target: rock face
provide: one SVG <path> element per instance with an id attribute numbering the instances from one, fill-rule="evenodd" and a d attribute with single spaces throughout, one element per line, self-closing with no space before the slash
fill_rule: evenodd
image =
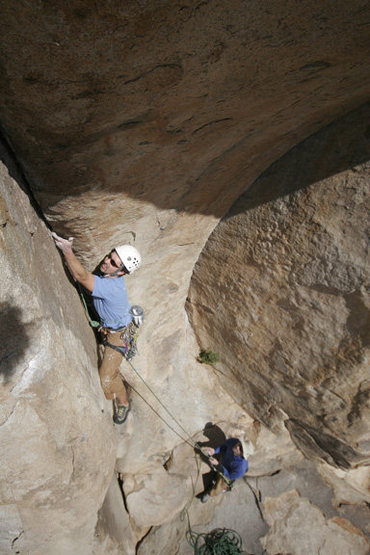
<path id="1" fill-rule="evenodd" d="M 0 278 L 4 347 L 1 355 L 3 476 L 1 487 L 1 551 L 28 553 L 159 553 L 185 552 L 183 509 L 191 500 L 198 466 L 188 437 L 207 442 L 210 421 L 223 429 L 217 438 L 237 434 L 248 441 L 252 480 L 290 470 L 293 475 L 304 456 L 317 459 L 322 477 L 333 489 L 338 516 L 360 525 L 368 481 L 362 465 L 366 436 L 364 428 L 366 392 L 364 377 L 366 343 L 363 228 L 361 202 L 368 150 L 364 142 L 365 108 L 347 122 L 355 131 L 347 144 L 341 123 L 326 139 L 342 152 L 327 167 L 319 157 L 290 158 L 290 168 L 274 182 L 265 200 L 263 171 L 295 145 L 336 118 L 360 106 L 368 98 L 366 5 L 360 0 L 328 3 L 284 1 L 263 5 L 259 2 L 174 0 L 95 4 L 82 0 L 71 3 L 55 1 L 3 4 L 0 28 L 2 87 L 0 109 L 3 133 L 26 177 L 23 181 L 5 161 L 19 188 L 2 166 L 0 242 L 3 272 Z M 74 236 L 77 255 L 90 270 L 114 244 L 134 243 L 143 254 L 143 268 L 127 281 L 130 300 L 145 307 L 145 320 L 135 364 L 140 376 L 124 363 L 121 370 L 130 386 L 132 410 L 124 427 L 112 429 L 110 404 L 105 402 L 96 376 L 97 350 L 74 287 L 69 283 L 42 218 L 57 231 Z M 190 515 L 197 530 L 223 522 L 242 524 L 238 514 L 245 511 L 257 527 L 254 534 L 246 524 L 240 531 L 256 554 L 267 527 L 259 497 L 243 481 L 233 495 L 206 507 L 193 502 Z M 243 197 L 210 239 L 194 271 L 188 306 L 193 328 L 184 309 L 193 268 L 211 232 L 233 203 L 254 183 L 248 194 L 256 210 L 253 223 Z M 222 363 L 214 369 L 196 361 L 200 345 L 221 351 Z M 180 429 L 142 382 L 143 377 L 184 428 Z M 239 290 L 241 301 L 237 311 L 226 300 Z M 339 513 L 338 504 L 355 503 L 356 510 Z M 261 348 L 251 348 L 250 325 Z M 230 248 L 229 233 L 236 234 L 238 249 Z M 37 213 L 27 198 L 31 192 L 39 204 Z M 240 284 L 225 278 L 240 271 Z M 233 250 L 243 254 L 241 268 Z M 247 244 L 251 259 L 243 259 Z M 303 260 L 292 257 L 299 248 Z M 247 265 L 256 255 L 256 267 Z M 329 196 L 319 195 L 324 186 Z"/>
<path id="2" fill-rule="evenodd" d="M 74 551 L 90 554 L 97 514 L 110 483 L 115 462 L 116 443 L 109 413 L 101 392 L 96 369 L 96 350 L 94 337 L 86 325 L 85 315 L 78 303 L 78 296 L 66 278 L 60 259 L 51 242 L 44 224 L 35 213 L 27 196 L 9 174 L 7 169 L 2 163 L 0 179 L 0 204 L 1 312 L 0 327 L 2 341 L 0 367 L 1 390 L 0 437 L 2 453 L 1 478 L 1 515 L 0 552 L 5 553 L 66 553 Z M 18 173 L 8 161 L 13 176 Z"/>
<path id="3" fill-rule="evenodd" d="M 267 553 L 298 553 L 297 546 L 299 546 L 299 553 L 306 554 L 318 553 L 335 554 L 339 552 L 362 554 L 368 553 L 368 540 L 360 531 L 343 519 L 338 518 L 328 519 L 316 508 L 310 505 L 308 501 L 300 498 L 296 491 L 290 491 L 276 499 L 272 498 L 266 499 L 265 508 L 268 523 L 271 528 L 268 534 L 263 541 L 263 546 Z"/>
<path id="4" fill-rule="evenodd" d="M 208 345 L 223 355 L 219 375 L 226 376 L 229 392 L 256 418 L 272 428 L 279 419 L 284 419 L 293 439 L 307 456 L 320 458 L 343 469 L 364 464 L 368 437 L 369 301 L 368 219 L 369 167 L 370 148 L 367 124 L 370 110 L 366 107 L 303 142 L 265 172 L 237 202 L 212 234 L 194 270 L 189 297 L 189 308 L 201 345 Z"/>

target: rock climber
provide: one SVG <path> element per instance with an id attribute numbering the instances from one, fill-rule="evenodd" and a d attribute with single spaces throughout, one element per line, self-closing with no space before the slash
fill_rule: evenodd
<path id="1" fill-rule="evenodd" d="M 238 438 L 229 438 L 221 445 L 215 449 L 208 447 L 204 449 L 209 457 L 209 462 L 215 470 L 213 479 L 210 486 L 205 490 L 201 496 L 202 503 L 206 503 L 209 498 L 230 490 L 235 480 L 244 476 L 248 469 L 248 462 L 244 457 L 244 451 L 242 443 Z M 228 482 L 218 473 L 220 472 L 227 478 Z"/>
<path id="2" fill-rule="evenodd" d="M 102 362 L 99 368 L 99 374 L 102 388 L 106 398 L 113 401 L 114 410 L 113 421 L 117 424 L 124 424 L 130 409 L 130 405 L 126 389 L 119 370 L 123 355 L 108 344 L 122 348 L 127 339 L 133 332 L 134 324 L 127 293 L 124 276 L 132 273 L 141 265 L 141 256 L 135 247 L 128 245 L 122 245 L 114 248 L 102 261 L 99 266 L 100 275 L 96 275 L 87 271 L 76 257 L 72 249 L 73 238 L 65 239 L 52 232 L 52 236 L 58 249 L 63 253 L 67 265 L 74 279 L 84 287 L 92 296 L 94 307 L 100 318 L 101 326 L 100 330 L 104 335 L 106 344 Z"/>

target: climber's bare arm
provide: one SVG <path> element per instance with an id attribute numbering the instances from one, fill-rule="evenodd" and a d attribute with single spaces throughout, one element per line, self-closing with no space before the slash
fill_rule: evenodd
<path id="1" fill-rule="evenodd" d="M 73 238 L 65 239 L 59 236 L 53 231 L 51 234 L 53 238 L 58 249 L 62 251 L 68 267 L 74 279 L 86 288 L 90 292 L 92 292 L 94 288 L 94 275 L 86 270 L 79 261 L 76 257 L 72 250 Z"/>

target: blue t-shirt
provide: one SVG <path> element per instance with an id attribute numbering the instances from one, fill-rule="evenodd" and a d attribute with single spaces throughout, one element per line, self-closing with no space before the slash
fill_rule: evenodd
<path id="1" fill-rule="evenodd" d="M 124 276 L 113 278 L 94 276 L 94 288 L 92 292 L 93 302 L 95 308 L 100 318 L 102 326 L 113 329 L 118 329 L 126 326 L 131 322 L 132 316 L 130 313 L 130 306 L 125 283 Z"/>
<path id="2" fill-rule="evenodd" d="M 219 447 L 215 450 L 215 454 L 222 453 L 222 462 L 223 472 L 227 478 L 231 480 L 235 480 L 242 477 L 246 473 L 248 469 L 248 461 L 242 457 L 236 456 L 233 451 L 233 447 L 238 443 L 238 439 L 234 438 L 229 438 Z"/>

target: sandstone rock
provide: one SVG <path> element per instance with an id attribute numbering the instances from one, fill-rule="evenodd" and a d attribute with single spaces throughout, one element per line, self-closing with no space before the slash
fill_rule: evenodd
<path id="1" fill-rule="evenodd" d="M 14 549 L 21 553 L 24 548 L 24 528 L 20 514 L 17 505 L 15 504 L 2 504 L 0 508 L 0 548 L 2 553 L 8 553 Z M 1 487 L 6 482 L 1 478 Z"/>
<path id="2" fill-rule="evenodd" d="M 304 4 L 275 2 L 267 7 L 257 2 L 247 5 L 241 0 L 219 4 L 216 0 L 204 4 L 191 0 L 185 5 L 177 0 L 166 0 L 154 8 L 151 2 L 121 6 L 101 5 L 92 7 L 83 0 L 72 6 L 62 5 L 54 0 L 46 5 L 30 3 L 9 7 L 4 2 L 1 33 L 3 92 L 0 116 L 4 127 L 34 186 L 35 193 L 48 217 L 62 229 L 71 231 L 77 238 L 76 247 L 86 254 L 93 247 L 92 261 L 103 244 L 105 249 L 111 232 L 133 231 L 149 253 L 152 249 L 142 235 L 157 227 L 153 242 L 171 212 L 177 219 L 182 212 L 223 215 L 227 208 L 266 167 L 294 145 L 330 121 L 368 99 L 367 64 L 368 35 L 366 31 L 366 14 L 362 2 L 337 0 L 334 11 L 331 5 L 310 0 Z M 96 210 L 101 210 L 101 219 L 109 222 L 109 230 L 97 230 Z M 153 204 L 162 211 L 156 225 L 156 214 L 147 204 Z"/>
<path id="3" fill-rule="evenodd" d="M 212 234 L 200 258 L 193 275 L 188 307 L 200 343 L 222 353 L 218 372 L 229 391 L 252 415 L 272 428 L 281 420 L 285 421 L 293 439 L 306 456 L 319 458 L 341 468 L 355 467 L 365 463 L 369 408 L 367 403 L 369 311 L 367 241 L 368 163 L 359 163 L 369 158 L 369 143 L 366 128 L 370 109 L 364 107 L 302 143 L 264 173 L 236 204 Z"/>
<path id="4" fill-rule="evenodd" d="M 255 477 L 273 474 L 281 470 L 302 461 L 303 457 L 301 453 L 292 442 L 289 434 L 283 425 L 280 426 L 280 434 L 276 429 L 274 434 L 269 429 L 262 425 L 259 429 L 255 442 L 254 451 L 248 457 L 249 464 L 248 477 Z"/>
<path id="5" fill-rule="evenodd" d="M 150 533 L 140 544 L 137 551 L 137 555 L 157 555 L 159 552 L 167 555 L 175 555 L 178 553 L 179 543 L 185 534 L 186 526 L 186 520 L 181 520 L 183 521 L 178 520 L 153 529 Z"/>
<path id="6" fill-rule="evenodd" d="M 281 470 L 271 475 L 255 477 L 246 476 L 249 485 L 253 491 L 262 511 L 263 504 L 267 498 L 274 497 L 278 497 L 284 493 L 294 490 L 298 493 L 300 497 L 305 498 L 323 512 L 327 518 L 333 518 L 341 515 L 334 503 L 334 493 L 332 488 L 325 481 L 320 473 L 318 463 L 304 459 L 299 462 L 291 465 L 286 464 Z"/>
<path id="7" fill-rule="evenodd" d="M 202 504 L 196 497 L 188 506 L 188 517 L 184 514 L 171 523 L 159 527 L 152 530 L 140 545 L 138 553 L 142 555 L 161 553 L 168 555 L 175 553 L 190 555 L 195 552 L 185 536 L 190 521 L 191 530 L 194 534 L 207 533 L 216 528 L 227 528 L 236 530 L 241 536 L 244 551 L 262 555 L 262 548 L 257 540 L 266 532 L 267 528 L 254 500 L 253 494 L 246 484 L 241 479 L 232 493 L 225 494 L 217 498 L 212 499 L 206 504 Z"/>
<path id="8" fill-rule="evenodd" d="M 82 553 L 90 553 L 97 514 L 110 482 L 115 459 L 115 439 L 111 422 L 109 405 L 104 402 L 97 376 L 94 338 L 86 323 L 85 317 L 76 292 L 68 282 L 57 253 L 47 230 L 35 213 L 26 195 L 9 175 L 5 167 L 1 165 L 0 193 L 1 221 L 0 233 L 1 285 L 1 322 L 2 351 L 0 363 L 1 396 L 0 438 L 2 449 L 1 497 L 2 531 L 1 539 L 4 554 L 12 549 L 27 553 L 68 552 L 76 550 Z"/>
<path id="9" fill-rule="evenodd" d="M 323 513 L 304 499 L 300 498 L 297 492 L 293 490 L 284 494 L 277 498 L 269 498 L 265 501 L 264 508 L 265 517 L 271 528 L 261 543 L 268 553 L 275 554 L 281 553 L 306 554 L 322 553 L 326 555 L 339 553 L 364 554 L 368 552 L 369 544 L 365 535 L 348 521 L 338 518 L 326 519 Z"/>
<path id="10" fill-rule="evenodd" d="M 370 471 L 368 467 L 361 467 L 357 469 L 346 471 L 334 468 L 326 464 L 321 464 L 318 468 L 325 481 L 330 485 L 333 490 L 335 497 L 335 505 L 339 506 L 343 504 L 370 503 Z"/>
<path id="11" fill-rule="evenodd" d="M 206 533 L 216 528 L 223 528 L 235 530 L 241 536 L 243 549 L 248 553 L 253 553 L 258 554 L 263 552 L 257 539 L 266 532 L 267 527 L 261 515 L 255 502 L 253 494 L 247 484 L 242 480 L 238 480 L 235 485 L 233 491 L 223 494 L 218 498 L 210 499 L 207 504 L 211 505 L 214 513 L 209 523 L 193 525 L 200 520 L 197 513 L 205 511 L 204 505 L 198 502 L 198 506 L 194 506 L 194 512 L 190 512 L 190 521 L 192 524 L 192 530 L 196 533 Z M 192 551 L 185 540 L 180 546 L 179 553 L 191 555 Z M 196 514 L 198 518 L 193 518 Z"/>
<path id="12" fill-rule="evenodd" d="M 287 381 L 292 381 L 279 357 L 276 362 L 284 385 L 271 385 L 278 399 L 268 400 L 269 376 L 261 378 L 259 365 L 252 369 L 257 382 L 249 393 L 250 404 L 239 396 L 249 358 L 244 353 L 236 363 L 242 377 L 233 375 L 224 367 L 232 364 L 232 356 L 215 370 L 195 362 L 200 348 L 183 309 L 194 264 L 218 220 L 266 167 L 308 135 L 368 99 L 366 14 L 361 0 L 318 6 L 316 2 L 268 5 L 235 3 L 166 1 L 158 8 L 147 2 L 116 7 L 106 4 L 92 7 L 82 0 L 67 6 L 54 2 L 3 5 L 1 43 L 3 89 L 0 108 L 1 124 L 44 213 L 56 230 L 74 236 L 77 254 L 90 270 L 114 243 L 133 242 L 143 253 L 144 265 L 128 282 L 129 298 L 145 307 L 146 317 L 135 365 L 192 437 L 209 422 L 230 422 L 228 433 L 239 432 L 251 440 L 252 423 L 228 392 L 275 431 L 283 419 L 297 417 L 303 387 L 279 403 Z M 138 514 L 149 495 L 139 487 L 149 487 L 166 522 L 172 509 L 176 515 L 188 499 L 190 467 L 177 465 L 167 473 L 162 466 L 183 440 L 152 412 L 162 410 L 130 368 L 123 363 L 122 370 L 131 387 L 132 412 L 125 428 L 112 432 L 110 404 L 104 402 L 96 374 L 96 346 L 74 291 L 68 284 L 55 249 L 22 194 L 9 187 L 1 201 L 0 245 L 5 247 L 1 290 L 10 306 L 4 307 L 8 341 L 5 366 L 13 370 L 5 376 L 1 415 L 6 442 L 25 409 L 32 425 L 17 436 L 19 445 L 33 445 L 39 466 L 34 470 L 23 451 L 16 472 L 28 501 L 15 501 L 4 484 L 5 545 L 11 541 L 30 551 L 51 553 L 51 545 L 64 553 L 100 550 L 91 535 L 115 466 L 122 475 L 134 517 L 127 529 L 128 543 L 144 536 L 152 522 L 161 521 L 153 506 Z M 307 421 L 293 429 L 300 445 L 311 456 L 317 454 L 320 436 L 313 439 L 315 414 L 330 419 L 341 406 L 342 387 L 352 401 L 348 427 L 344 429 L 336 444 L 330 455 L 333 464 L 357 464 L 364 445 L 365 387 L 354 382 L 350 372 L 340 372 L 334 393 L 314 391 L 315 405 L 305 404 Z M 337 265 L 335 245 L 323 241 L 320 257 L 328 255 L 328 269 L 309 265 L 309 283 L 302 272 L 300 287 L 313 290 L 299 298 L 302 305 L 315 304 L 319 314 L 322 292 L 311 287 L 315 280 L 330 286 L 336 281 L 345 291 L 337 318 L 335 302 L 330 303 L 329 320 L 339 332 L 347 321 L 357 340 L 340 345 L 338 367 L 351 363 L 365 338 L 363 317 L 365 300 L 362 290 L 350 291 L 359 275 Z M 222 312 L 226 297 L 210 284 L 209 289 L 217 298 L 217 313 L 229 329 L 229 315 Z M 214 320 L 204 318 L 206 347 L 214 347 Z M 344 250 L 356 244 L 355 258 L 361 258 L 357 232 L 350 230 Z M 169 474 L 171 484 L 185 483 L 176 499 L 164 483 Z M 212 270 L 216 276 L 224 266 L 230 276 L 235 266 L 231 257 Z M 22 324 L 22 351 L 14 340 L 14 322 Z M 264 303 L 266 293 L 257 280 L 251 295 Z M 35 514 L 34 499 L 55 505 Z M 327 319 L 323 316 L 315 329 L 323 336 L 327 331 Z M 13 467 L 15 452 L 10 442 L 4 453 Z M 318 347 L 312 344 L 312 352 L 301 353 L 308 366 Z M 350 212 L 361 196 L 348 192 Z M 270 470 L 279 466 L 278 455 L 272 448 Z M 116 550 L 108 535 L 99 548 Z M 22 293 L 27 300 L 26 310 L 15 301 Z M 341 451 L 342 443 L 351 445 L 350 457 Z M 240 333 L 234 345 L 250 340 Z M 332 407 L 332 414 L 322 415 L 324 405 Z M 111 514 L 119 515 L 114 496 Z M 207 313 L 207 294 L 200 299 Z M 41 433 L 42 445 L 36 445 L 36 433 Z M 44 271 L 45 260 L 49 261 L 50 274 Z M 17 510 L 27 534 L 22 534 Z M 288 244 L 282 246 L 283 255 L 291 250 Z M 34 477 L 40 489 L 31 490 Z M 204 522 L 197 512 L 195 522 Z M 161 528 L 154 533 L 163 539 Z"/>
<path id="13" fill-rule="evenodd" d="M 94 553 L 124 553 L 128 555 L 135 555 L 135 547 L 138 539 L 134 535 L 130 522 L 129 515 L 125 508 L 122 493 L 120 489 L 117 475 L 114 474 L 102 506 L 99 512 L 95 536 L 98 540 L 95 548 Z"/>
<path id="14" fill-rule="evenodd" d="M 185 443 L 176 447 L 165 465 L 168 474 L 170 485 L 172 476 L 186 476 L 191 478 L 186 497 L 186 502 L 179 516 L 167 524 L 154 528 L 140 545 L 139 553 L 145 554 L 162 552 L 166 554 L 175 553 L 192 553 L 193 550 L 186 539 L 185 534 L 190 521 L 192 528 L 195 532 L 208 531 L 216 527 L 234 523 L 233 529 L 247 518 L 249 523 L 248 546 L 260 547 L 256 540 L 264 533 L 266 528 L 262 522 L 251 490 L 242 481 L 238 481 L 237 485 L 230 496 L 226 495 L 213 499 L 206 504 L 202 504 L 197 496 L 203 491 L 210 469 L 208 465 L 204 463 L 200 457 L 195 455 L 193 447 Z M 218 446 L 231 434 L 241 438 L 243 435 L 235 422 L 220 422 L 216 424 L 208 423 L 203 432 L 196 435 L 193 439 L 203 449 L 207 446 Z M 245 522 L 243 522 L 242 531 L 246 528 Z M 249 418 L 249 426 L 253 425 Z M 239 427 L 242 423 L 242 418 L 239 422 Z M 221 524 L 222 519 L 227 524 Z M 245 417 L 244 427 L 247 423 Z M 243 518 L 239 517 L 243 513 Z"/>
<path id="15" fill-rule="evenodd" d="M 168 476 L 163 468 L 162 472 L 141 476 L 138 474 L 135 476 L 136 488 L 132 493 L 125 488 L 125 492 L 128 509 L 131 517 L 138 526 L 149 525 L 158 525 L 169 521 L 184 508 L 185 493 L 191 491 L 190 480 L 182 476 Z"/>

